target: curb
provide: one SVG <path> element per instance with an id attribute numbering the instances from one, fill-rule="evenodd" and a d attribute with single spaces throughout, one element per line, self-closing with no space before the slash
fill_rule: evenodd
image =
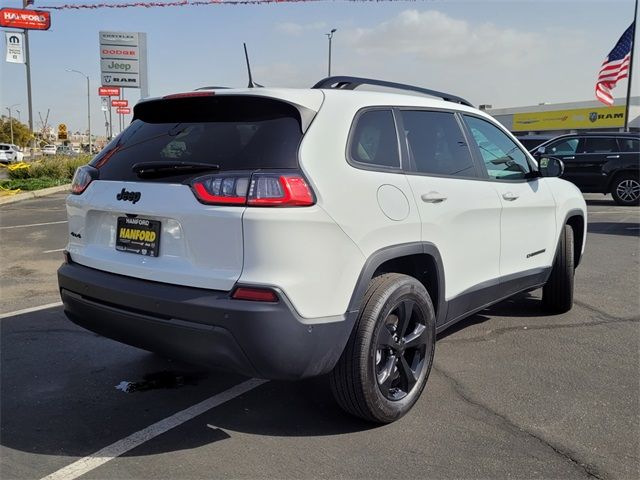
<path id="1" fill-rule="evenodd" d="M 10 204 L 24 200 L 41 197 L 61 192 L 69 192 L 71 184 L 66 184 L 64 185 L 37 190 L 21 193 L 11 196 L 4 197 L 0 197 L 0 205 Z"/>

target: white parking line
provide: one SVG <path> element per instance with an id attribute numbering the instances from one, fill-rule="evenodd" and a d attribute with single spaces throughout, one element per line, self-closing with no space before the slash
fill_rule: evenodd
<path id="1" fill-rule="evenodd" d="M 106 463 L 152 439 L 184 423 L 209 410 L 235 398 L 267 382 L 267 380 L 257 379 L 251 379 L 222 392 L 217 394 L 203 401 L 149 426 L 122 439 L 57 471 L 40 480 L 72 480 Z"/>
<path id="2" fill-rule="evenodd" d="M 61 221 L 51 222 L 32 224 L 20 225 L 10 226 L 0 227 L 0 230 L 12 229 L 19 228 L 23 228 L 41 226 L 60 224 L 67 223 L 69 222 L 66 219 L 65 221 Z"/>
<path id="3" fill-rule="evenodd" d="M 24 314 L 51 308 L 57 307 L 62 305 L 62 302 L 57 302 L 34 307 L 32 307 L 16 311 L 0 314 L 0 319 L 6 318 L 10 317 Z"/>
<path id="4" fill-rule="evenodd" d="M 64 248 L 59 248 L 61 249 L 57 249 L 44 251 L 41 253 L 49 253 L 60 252 L 64 250 Z"/>

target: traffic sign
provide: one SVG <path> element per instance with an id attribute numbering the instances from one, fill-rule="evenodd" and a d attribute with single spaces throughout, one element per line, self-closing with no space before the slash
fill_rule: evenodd
<path id="1" fill-rule="evenodd" d="M 58 139 L 61 140 L 66 140 L 68 139 L 68 135 L 67 128 L 66 124 L 59 124 L 58 127 Z"/>
<path id="2" fill-rule="evenodd" d="M 131 112 L 131 108 L 123 107 L 122 108 L 118 108 L 116 109 L 116 113 L 121 114 L 130 114 Z"/>
<path id="3" fill-rule="evenodd" d="M 102 86 L 98 88 L 98 95 L 101 96 L 108 97 L 115 96 L 119 96 L 120 94 L 120 87 L 106 87 Z"/>
<path id="4" fill-rule="evenodd" d="M 113 99 L 115 100 L 111 100 L 111 106 L 114 107 L 128 107 L 128 100 L 124 99 Z"/>
<path id="5" fill-rule="evenodd" d="M 47 11 L 43 11 L 27 9 L 2 8 L 0 11 L 0 27 L 8 27 L 35 30 L 49 30 L 51 23 L 50 13 Z"/>

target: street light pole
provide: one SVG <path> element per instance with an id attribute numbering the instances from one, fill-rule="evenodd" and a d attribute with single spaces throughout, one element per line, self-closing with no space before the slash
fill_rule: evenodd
<path id="1" fill-rule="evenodd" d="M 14 104 L 8 107 L 4 107 L 8 110 L 9 114 L 10 132 L 11 140 L 11 144 L 14 144 L 14 134 L 13 127 L 12 112 L 12 108 L 21 104 Z"/>
<path id="2" fill-rule="evenodd" d="M 328 38 L 329 45 L 328 52 L 328 76 L 331 76 L 331 66 L 332 46 L 332 42 L 333 34 L 338 30 L 334 28 L 330 32 L 325 34 Z"/>
<path id="3" fill-rule="evenodd" d="M 65 71 L 70 72 L 77 73 L 85 77 L 87 82 L 87 100 L 88 122 L 88 126 L 89 148 L 89 154 L 91 154 L 93 150 L 92 147 L 91 121 L 90 92 L 90 81 L 89 76 L 80 71 L 71 69 L 68 69 Z"/>

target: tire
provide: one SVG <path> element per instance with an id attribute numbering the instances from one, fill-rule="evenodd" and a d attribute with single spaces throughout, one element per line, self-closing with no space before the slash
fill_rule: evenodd
<path id="1" fill-rule="evenodd" d="M 623 206 L 633 206 L 640 205 L 640 179 L 637 175 L 630 173 L 622 173 L 615 178 L 611 187 L 611 194 L 616 204 Z"/>
<path id="2" fill-rule="evenodd" d="M 346 411 L 365 420 L 378 423 L 391 423 L 406 414 L 418 400 L 426 383 L 432 365 L 435 346 L 435 314 L 431 300 L 424 286 L 413 277 L 395 273 L 387 273 L 372 279 L 364 296 L 357 321 L 340 359 L 330 375 L 331 389 L 338 404 Z"/>
<path id="3" fill-rule="evenodd" d="M 574 239 L 573 230 L 570 225 L 565 225 L 560 240 L 553 265 L 551 274 L 543 289 L 542 300 L 544 309 L 551 313 L 565 313 L 572 309 L 573 303 L 574 277 L 575 271 L 574 258 Z"/>

